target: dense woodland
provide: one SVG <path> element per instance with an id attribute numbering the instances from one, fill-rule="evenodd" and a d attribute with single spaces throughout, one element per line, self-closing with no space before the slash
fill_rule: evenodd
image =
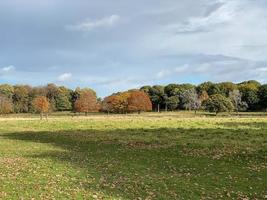
<path id="1" fill-rule="evenodd" d="M 237 84 L 230 82 L 217 83 L 205 82 L 199 85 L 185 84 L 170 84 L 166 86 L 157 85 L 153 86 L 144 86 L 138 89 L 115 93 L 103 99 L 97 98 L 96 92 L 89 88 L 77 88 L 74 90 L 62 86 L 58 86 L 51 84 L 41 87 L 33 87 L 26 85 L 16 85 L 0 84 L 0 114 L 17 113 L 33 113 L 37 112 L 41 114 L 56 111 L 65 111 L 82 112 L 86 114 L 90 112 L 125 113 L 147 111 L 155 111 L 196 110 L 205 110 L 217 113 L 231 111 L 266 111 L 267 107 L 267 84 L 263 85 L 256 81 L 251 80 Z"/>

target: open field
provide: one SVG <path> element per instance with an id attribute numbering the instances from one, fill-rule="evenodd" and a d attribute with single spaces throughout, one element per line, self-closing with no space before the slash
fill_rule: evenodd
<path id="1" fill-rule="evenodd" d="M 238 112 L 240 113 L 232 112 L 229 113 L 227 112 L 220 113 L 216 116 L 216 115 L 217 114 L 204 111 L 197 111 L 196 113 L 193 111 L 186 111 L 180 110 L 182 111 L 168 112 L 162 111 L 161 113 L 153 112 L 142 113 L 142 115 L 141 116 L 152 117 L 160 118 L 165 117 L 183 118 L 202 117 L 225 117 L 229 118 L 230 117 L 252 118 L 259 117 L 261 118 L 266 117 L 267 119 L 267 112 Z M 12 113 L 14 114 L 0 115 L 0 120 L 4 120 L 11 119 L 9 120 L 19 119 L 26 120 L 24 119 L 40 118 L 40 115 L 35 113 L 18 113 L 20 114 Z M 52 118 L 65 118 L 78 117 L 80 118 L 86 115 L 83 113 L 75 113 L 67 111 L 64 112 L 55 112 L 49 113 L 48 117 L 51 119 Z M 92 113 L 86 117 L 104 117 L 108 115 L 104 113 Z M 128 116 L 133 117 L 133 116 L 137 117 L 141 117 L 136 113 L 135 114 L 121 115 L 115 114 L 111 116 L 116 117 L 120 116 L 123 117 Z"/>
<path id="2" fill-rule="evenodd" d="M 41 121 L 37 118 L 0 118 L 0 199 L 267 199 L 267 118 L 251 117 L 242 118 L 214 117 L 196 117 L 192 115 L 186 117 L 182 117 L 174 113 L 161 114 L 124 115 L 106 116 L 102 115 L 83 117 L 54 117 L 46 121 Z"/>

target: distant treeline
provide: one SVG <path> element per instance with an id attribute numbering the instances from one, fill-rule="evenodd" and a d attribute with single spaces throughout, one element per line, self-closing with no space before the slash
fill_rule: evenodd
<path id="1" fill-rule="evenodd" d="M 259 111 L 266 110 L 267 106 L 267 84 L 263 85 L 257 81 L 251 80 L 236 84 L 231 82 L 214 83 L 212 82 L 205 82 L 198 85 L 186 84 L 170 84 L 166 86 L 157 85 L 155 86 L 145 86 L 140 89 L 144 91 L 149 95 L 153 105 L 153 110 L 162 109 L 170 110 L 185 109 L 189 109 L 193 110 L 196 109 L 203 108 L 203 104 L 210 103 L 208 101 L 220 99 L 225 101 L 229 100 L 233 110 L 240 111 Z"/>
<path id="2" fill-rule="evenodd" d="M 94 112 L 120 113 L 132 112 L 151 111 L 152 109 L 152 104 L 147 94 L 139 90 L 132 90 L 125 92 L 116 93 L 104 99 L 98 98 L 95 91 L 89 88 L 77 88 L 73 90 L 63 86 L 57 86 L 54 84 L 50 84 L 40 87 L 32 87 L 28 85 L 17 85 L 13 86 L 8 84 L 0 84 L 0 114 L 19 113 L 38 113 L 42 114 L 57 111 L 66 111 L 81 112 L 85 113 Z"/>
<path id="3" fill-rule="evenodd" d="M 231 82 L 214 83 L 210 82 L 205 82 L 198 85 L 188 84 L 171 84 L 164 86 L 160 85 L 150 86 L 144 86 L 138 89 L 115 93 L 103 99 L 97 98 L 95 91 L 89 88 L 77 88 L 74 90 L 62 86 L 58 86 L 51 84 L 41 87 L 33 87 L 26 85 L 16 85 L 0 84 L 0 114 L 13 113 L 29 113 L 38 112 L 40 113 L 52 111 L 70 111 L 87 113 L 100 111 L 110 113 L 122 113 L 148 111 L 152 110 L 156 111 L 167 110 L 165 111 L 184 110 L 198 110 L 202 109 L 217 113 L 225 111 L 265 111 L 267 107 L 267 84 L 263 85 L 256 81 L 252 80 L 236 84 Z"/>

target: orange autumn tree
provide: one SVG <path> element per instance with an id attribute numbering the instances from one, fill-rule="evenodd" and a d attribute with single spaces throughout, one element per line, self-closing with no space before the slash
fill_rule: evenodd
<path id="1" fill-rule="evenodd" d="M 74 108 L 75 112 L 83 112 L 87 115 L 90 112 L 97 112 L 99 111 L 99 107 L 95 93 L 90 90 L 84 90 L 86 91 L 82 91 L 79 97 L 75 102 L 74 104 Z"/>
<path id="2" fill-rule="evenodd" d="M 116 95 L 112 95 L 107 97 L 102 101 L 101 106 L 101 111 L 105 112 L 109 114 L 110 113 L 116 113 L 117 111 L 117 104 L 118 106 L 120 102 L 118 96 Z"/>
<path id="3" fill-rule="evenodd" d="M 40 96 L 36 97 L 33 101 L 33 106 L 35 110 L 39 113 L 40 113 L 40 117 L 41 119 L 43 118 L 43 114 L 46 113 L 48 113 L 50 106 L 50 104 L 48 100 L 45 96 Z"/>
<path id="4" fill-rule="evenodd" d="M 127 111 L 130 112 L 136 112 L 140 113 L 142 111 L 151 111 L 152 109 L 152 105 L 151 101 L 149 97 L 145 92 L 141 91 L 131 91 L 130 95 L 127 100 L 128 102 Z"/>
<path id="5" fill-rule="evenodd" d="M 101 105 L 101 109 L 103 112 L 112 113 L 122 113 L 120 114 L 126 113 L 127 109 L 128 102 L 128 98 L 130 95 L 130 93 L 128 92 L 120 92 L 122 93 L 117 93 L 107 97 L 103 100 Z"/>

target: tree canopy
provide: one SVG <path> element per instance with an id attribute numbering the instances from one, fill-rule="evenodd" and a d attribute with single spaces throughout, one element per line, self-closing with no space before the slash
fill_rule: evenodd
<path id="1" fill-rule="evenodd" d="M 151 111 L 152 109 L 152 104 L 149 97 L 145 92 L 141 91 L 132 91 L 134 92 L 130 92 L 130 94 L 127 100 L 127 111 L 130 112 L 138 112 L 140 113 L 142 111 Z"/>
<path id="2" fill-rule="evenodd" d="M 42 119 L 44 113 L 48 113 L 49 112 L 50 104 L 48 99 L 46 98 L 48 97 L 43 96 L 39 96 L 35 98 L 34 98 L 33 102 L 33 106 L 36 112 L 40 113 L 41 119 Z"/>
<path id="3" fill-rule="evenodd" d="M 234 108 L 234 107 L 231 101 L 227 98 L 220 94 L 214 94 L 213 96 L 212 94 L 208 100 L 204 102 L 205 108 L 207 111 L 214 112 L 217 114 L 220 112 L 228 112 L 233 110 Z"/>
<path id="4" fill-rule="evenodd" d="M 74 106 L 74 110 L 77 112 L 84 112 L 86 114 L 92 112 L 97 112 L 99 111 L 99 107 L 95 93 L 94 93 L 90 90 L 85 90 L 81 92 L 78 98 L 75 102 Z"/>
<path id="5" fill-rule="evenodd" d="M 263 111 L 267 109 L 267 94 L 266 84 L 262 85 L 258 81 L 250 80 L 239 83 L 225 82 L 219 83 L 209 82 L 200 83 L 199 85 L 187 84 L 178 84 L 174 83 L 166 85 L 143 86 L 139 89 L 130 90 L 122 92 L 118 92 L 106 97 L 102 101 L 97 95 L 95 91 L 90 88 L 82 88 L 70 89 L 66 87 L 56 85 L 51 83 L 44 86 L 34 87 L 27 85 L 18 85 L 0 84 L 0 94 L 2 101 L 6 106 L 5 112 L 25 113 L 37 111 L 34 104 L 34 99 L 41 96 L 46 97 L 49 103 L 49 111 L 68 111 L 85 112 L 81 110 L 88 110 L 88 112 L 97 111 L 101 107 L 100 111 L 111 113 L 124 113 L 136 111 L 138 112 L 138 107 L 147 97 L 152 105 L 152 110 L 157 111 L 165 110 L 166 111 L 184 110 L 186 109 L 191 110 L 206 109 L 204 102 L 207 102 L 214 95 L 220 95 L 229 100 L 233 105 L 235 111 Z M 90 92 L 90 99 L 88 95 L 82 95 Z M 138 106 L 133 104 L 139 100 Z M 140 111 L 149 109 L 140 108 Z M 150 105 L 146 99 L 146 105 Z M 133 96 L 137 96 L 134 101 Z M 223 102 L 225 99 L 220 98 Z M 132 105 L 129 105 L 129 101 Z M 144 93 L 139 93 L 140 91 Z"/>

